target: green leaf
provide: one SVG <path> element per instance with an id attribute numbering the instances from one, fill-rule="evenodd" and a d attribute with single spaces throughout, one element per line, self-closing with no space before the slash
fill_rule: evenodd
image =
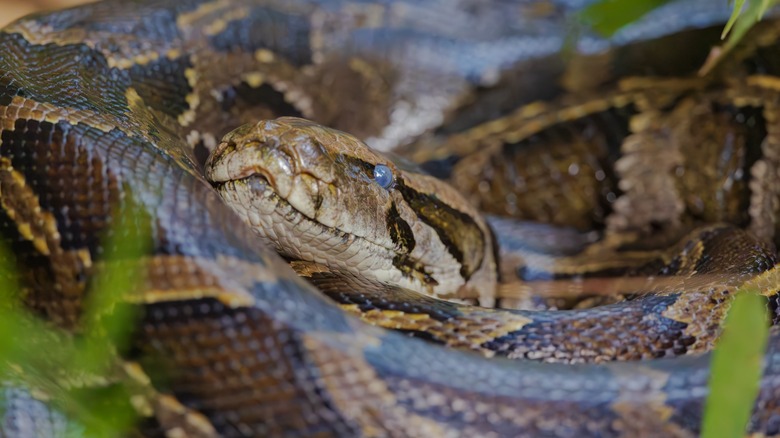
<path id="1" fill-rule="evenodd" d="M 710 392 L 705 405 L 702 433 L 703 438 L 712 438 L 743 437 L 758 393 L 763 364 L 763 359 L 768 337 L 769 325 L 766 312 L 766 298 L 746 291 L 739 291 L 726 318 L 724 330 L 712 355 L 710 382 Z"/>
<path id="2" fill-rule="evenodd" d="M 745 7 L 745 0 L 735 0 L 734 8 L 730 17 L 722 33 L 722 38 L 729 37 L 722 46 L 713 49 L 705 64 L 700 70 L 700 75 L 705 75 L 710 71 L 729 53 L 733 50 L 752 27 L 762 18 L 764 13 L 771 7 L 780 3 L 780 0 L 747 0 L 747 6 Z"/>
<path id="3" fill-rule="evenodd" d="M 609 37 L 623 27 L 637 20 L 647 13 L 672 0 L 602 0 L 586 7 L 580 14 L 580 18 L 602 36 Z"/>
<path id="4" fill-rule="evenodd" d="M 751 27 L 761 19 L 763 15 L 770 6 L 777 3 L 777 0 L 748 0 L 747 7 L 742 10 L 745 0 L 736 0 L 735 7 L 722 35 L 723 38 L 730 33 L 729 39 L 724 47 L 726 51 L 730 50 L 741 40 Z"/>
<path id="5" fill-rule="evenodd" d="M 735 0 L 733 9 L 731 15 L 722 32 L 721 37 L 722 39 L 725 38 L 737 20 L 741 13 L 745 0 Z"/>

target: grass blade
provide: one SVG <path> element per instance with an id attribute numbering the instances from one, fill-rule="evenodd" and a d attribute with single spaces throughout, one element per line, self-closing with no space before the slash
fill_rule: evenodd
<path id="1" fill-rule="evenodd" d="M 710 383 L 710 392 L 706 402 L 702 430 L 702 438 L 712 438 L 743 437 L 758 393 L 763 363 L 763 358 L 768 338 L 769 325 L 766 312 L 766 298 L 753 293 L 738 293 L 725 321 L 724 331 L 712 356 Z"/>

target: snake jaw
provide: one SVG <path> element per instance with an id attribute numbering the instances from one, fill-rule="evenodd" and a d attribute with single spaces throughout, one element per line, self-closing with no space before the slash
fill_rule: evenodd
<path id="1" fill-rule="evenodd" d="M 214 183 L 216 189 L 231 208 L 260 235 L 264 241 L 286 257 L 314 262 L 344 270 L 359 269 L 366 271 L 378 281 L 396 284 L 434 296 L 433 288 L 439 284 L 421 261 L 406 253 L 398 255 L 393 249 L 364 237 L 326 226 L 314 219 L 308 217 L 286 199 L 280 197 L 268 181 L 260 174 L 252 174 L 241 179 Z M 311 240 L 304 239 L 305 245 L 287 245 L 278 243 L 292 238 L 298 239 L 307 235 Z M 336 261 L 331 254 L 338 246 L 345 260 Z M 399 271 L 391 268 L 397 262 L 403 268 Z M 391 260 L 394 262 L 383 265 L 380 260 Z M 366 252 L 374 255 L 374 259 L 365 257 Z M 300 247 L 305 250 L 294 249 Z"/>

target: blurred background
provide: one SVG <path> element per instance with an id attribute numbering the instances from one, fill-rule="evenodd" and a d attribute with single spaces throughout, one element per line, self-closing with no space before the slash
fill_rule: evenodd
<path id="1" fill-rule="evenodd" d="M 89 0 L 0 0 L 0 28 L 11 22 L 23 16 L 36 11 L 58 9 L 89 2 Z"/>

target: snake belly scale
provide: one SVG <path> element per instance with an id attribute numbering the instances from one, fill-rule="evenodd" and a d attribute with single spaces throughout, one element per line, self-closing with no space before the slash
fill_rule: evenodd
<path id="1" fill-rule="evenodd" d="M 627 108 L 631 139 L 657 139 L 675 109 L 716 101 L 710 108 L 759 108 L 763 119 L 761 153 L 748 156 L 741 167 L 751 171 L 748 217 L 737 218 L 766 249 L 776 238 L 777 189 L 770 183 L 777 170 L 776 91 L 770 48 L 776 23 L 770 21 L 709 80 L 694 80 L 679 71 L 668 72 L 665 84 L 624 81 L 605 98 L 563 93 L 540 82 L 564 74 L 556 57 L 540 57 L 541 75 L 529 75 L 526 84 L 535 92 L 516 100 L 519 84 L 502 88 L 507 78 L 525 70 L 526 49 L 541 41 L 522 34 L 534 12 L 523 2 L 401 2 L 185 0 L 131 2 L 109 1 L 22 19 L 0 32 L 0 233 L 18 269 L 11 274 L 22 286 L 22 300 L 31 311 L 78 337 L 89 283 L 101 266 L 102 235 L 117 219 L 117 210 L 142 209 L 152 227 L 151 254 L 136 261 L 148 271 L 143 288 L 128 299 L 142 308 L 130 351 L 116 367 L 139 383 L 132 399 L 141 416 L 137 432 L 142 435 L 205 436 L 695 436 L 698 432 L 708 375 L 708 356 L 598 364 L 560 364 L 486 357 L 371 326 L 348 314 L 299 276 L 223 202 L 204 176 L 204 162 L 223 136 L 243 123 L 283 116 L 304 117 L 358 136 L 383 149 L 417 142 L 417 159 L 453 175 L 468 174 L 469 152 L 517 143 L 560 122 Z M 57 436 L 68 429 L 67 421 L 38 394 L 7 386 L 2 395 L 6 410 L 0 431 L 7 436 Z M 626 199 L 592 218 L 607 229 L 716 222 L 698 211 L 691 195 L 672 205 L 691 214 L 685 219 L 664 212 L 650 224 L 631 222 L 642 188 L 634 183 L 613 193 Z M 778 435 L 777 402 L 780 398 L 780 333 L 771 336 L 760 391 L 749 429 L 757 435 Z M 480 279 L 481 268 L 495 262 L 486 239 L 440 257 L 460 261 L 457 278 Z M 420 266 L 412 256 L 397 261 L 410 281 L 388 292 L 389 299 L 405 296 L 408 288 L 426 285 L 434 295 L 444 277 Z M 773 253 L 762 249 L 759 273 L 750 280 L 773 301 L 777 282 Z M 454 304 L 419 298 L 417 310 L 449 322 L 469 311 Z M 536 20 L 538 31 L 553 29 L 570 7 L 553 2 L 552 11 Z M 331 296 L 354 303 L 353 311 L 366 314 L 365 300 L 341 291 Z M 393 244 L 413 252 L 398 220 Z M 614 175 L 632 177 L 630 161 L 617 167 Z M 617 63 L 612 71 L 629 76 L 638 72 Z M 329 272 L 308 272 L 325 287 Z M 507 50 L 485 51 L 485 41 L 492 41 Z M 547 106 L 523 101 L 549 98 L 556 102 Z M 526 133 L 505 129 L 511 119 Z M 478 288 L 469 298 L 489 298 Z M 511 312 L 523 321 L 536 317 Z M 482 114 L 486 101 L 496 108 Z"/>

